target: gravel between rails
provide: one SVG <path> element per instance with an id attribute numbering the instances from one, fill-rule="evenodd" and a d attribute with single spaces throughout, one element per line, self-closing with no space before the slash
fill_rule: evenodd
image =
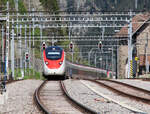
<path id="1" fill-rule="evenodd" d="M 107 89 L 103 87 L 102 87 L 99 85 L 95 83 L 88 81 L 83 81 L 87 83 L 96 90 L 100 92 L 101 93 L 102 93 L 110 98 L 120 102 L 121 103 L 122 103 L 131 107 L 133 107 L 144 112 L 148 114 L 150 114 L 150 105 L 144 103 L 139 101 L 136 101 L 132 99 L 125 97 L 122 96 Z"/>
<path id="2" fill-rule="evenodd" d="M 89 107 L 90 108 L 91 108 L 102 114 L 134 114 L 133 112 L 123 107 L 122 107 L 119 105 L 108 100 L 103 98 L 103 97 L 98 95 L 94 92 L 81 83 L 79 80 L 65 80 L 64 82 L 67 90 L 70 95 L 75 99 L 81 103 Z"/>
<path id="3" fill-rule="evenodd" d="M 7 102 L 6 100 L 5 104 L 0 104 L 0 114 L 40 114 L 41 112 L 40 113 L 38 109 L 33 102 L 33 96 L 35 89 L 43 82 L 40 80 L 23 80 L 21 81 L 20 81 L 7 85 L 8 97 Z"/>
<path id="4" fill-rule="evenodd" d="M 59 81 L 48 81 L 44 86 L 40 92 L 40 98 L 43 103 L 49 111 L 52 114 L 83 114 L 82 112 L 72 105 L 64 95 L 64 94 L 61 89 Z"/>
<path id="5" fill-rule="evenodd" d="M 148 93 L 142 92 L 142 91 L 131 88 L 124 85 L 122 85 L 118 83 L 113 82 L 104 80 L 98 80 L 98 82 L 100 82 L 113 88 L 120 90 L 125 93 L 139 97 L 145 98 L 149 100 L 150 98 L 150 94 Z"/>
<path id="6" fill-rule="evenodd" d="M 116 81 L 123 82 L 134 86 L 147 90 L 149 90 L 150 92 L 150 82 L 149 81 L 145 81 L 133 79 L 134 80 L 130 79 L 118 79 L 114 81 Z"/>

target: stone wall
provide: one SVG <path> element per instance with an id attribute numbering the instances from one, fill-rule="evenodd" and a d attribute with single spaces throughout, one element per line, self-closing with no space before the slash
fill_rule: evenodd
<path id="1" fill-rule="evenodd" d="M 138 35 L 140 36 L 137 36 L 137 45 L 138 55 L 142 55 L 145 54 L 145 47 L 147 42 L 147 38 L 150 38 L 150 26 L 149 26 L 145 29 L 143 29 L 145 30 Z M 148 46 L 147 53 L 150 54 L 150 40 L 148 40 Z"/>
<path id="2" fill-rule="evenodd" d="M 119 56 L 118 60 L 119 59 L 118 63 L 119 61 L 118 67 L 119 77 L 117 78 L 125 78 L 125 72 L 126 60 L 128 57 L 128 46 L 120 46 L 118 50 Z"/>

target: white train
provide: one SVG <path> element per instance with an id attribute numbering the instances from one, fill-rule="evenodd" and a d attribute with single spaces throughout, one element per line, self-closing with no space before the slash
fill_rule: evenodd
<path id="1" fill-rule="evenodd" d="M 65 76 L 66 63 L 64 62 L 66 62 L 65 57 L 65 53 L 63 49 L 57 46 L 49 46 L 51 47 L 47 47 L 44 51 L 43 49 L 43 75 L 46 77 L 55 76 L 55 75 L 63 77 L 64 76 Z"/>

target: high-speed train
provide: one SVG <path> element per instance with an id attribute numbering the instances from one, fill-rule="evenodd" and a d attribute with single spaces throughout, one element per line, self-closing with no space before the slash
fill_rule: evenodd
<path id="1" fill-rule="evenodd" d="M 65 54 L 64 50 L 60 47 L 56 46 L 49 46 L 51 47 L 46 47 L 44 51 L 43 49 L 43 74 L 45 77 L 56 76 L 54 75 L 61 76 L 63 76 L 61 77 L 65 76 L 66 63 L 64 62 L 66 62 L 65 58 Z"/>

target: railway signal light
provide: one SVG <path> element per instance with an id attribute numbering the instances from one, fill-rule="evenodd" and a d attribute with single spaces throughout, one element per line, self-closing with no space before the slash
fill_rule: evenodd
<path id="1" fill-rule="evenodd" d="M 46 45 L 44 41 L 42 45 L 43 50 L 45 50 Z"/>
<path id="2" fill-rule="evenodd" d="M 69 47 L 72 52 L 73 49 L 73 43 L 71 42 Z"/>
<path id="3" fill-rule="evenodd" d="M 98 47 L 101 51 L 102 47 L 102 43 L 103 42 L 99 41 L 98 46 Z"/>
<path id="4" fill-rule="evenodd" d="M 29 55 L 27 51 L 25 54 L 25 60 L 28 61 L 29 59 Z"/>

